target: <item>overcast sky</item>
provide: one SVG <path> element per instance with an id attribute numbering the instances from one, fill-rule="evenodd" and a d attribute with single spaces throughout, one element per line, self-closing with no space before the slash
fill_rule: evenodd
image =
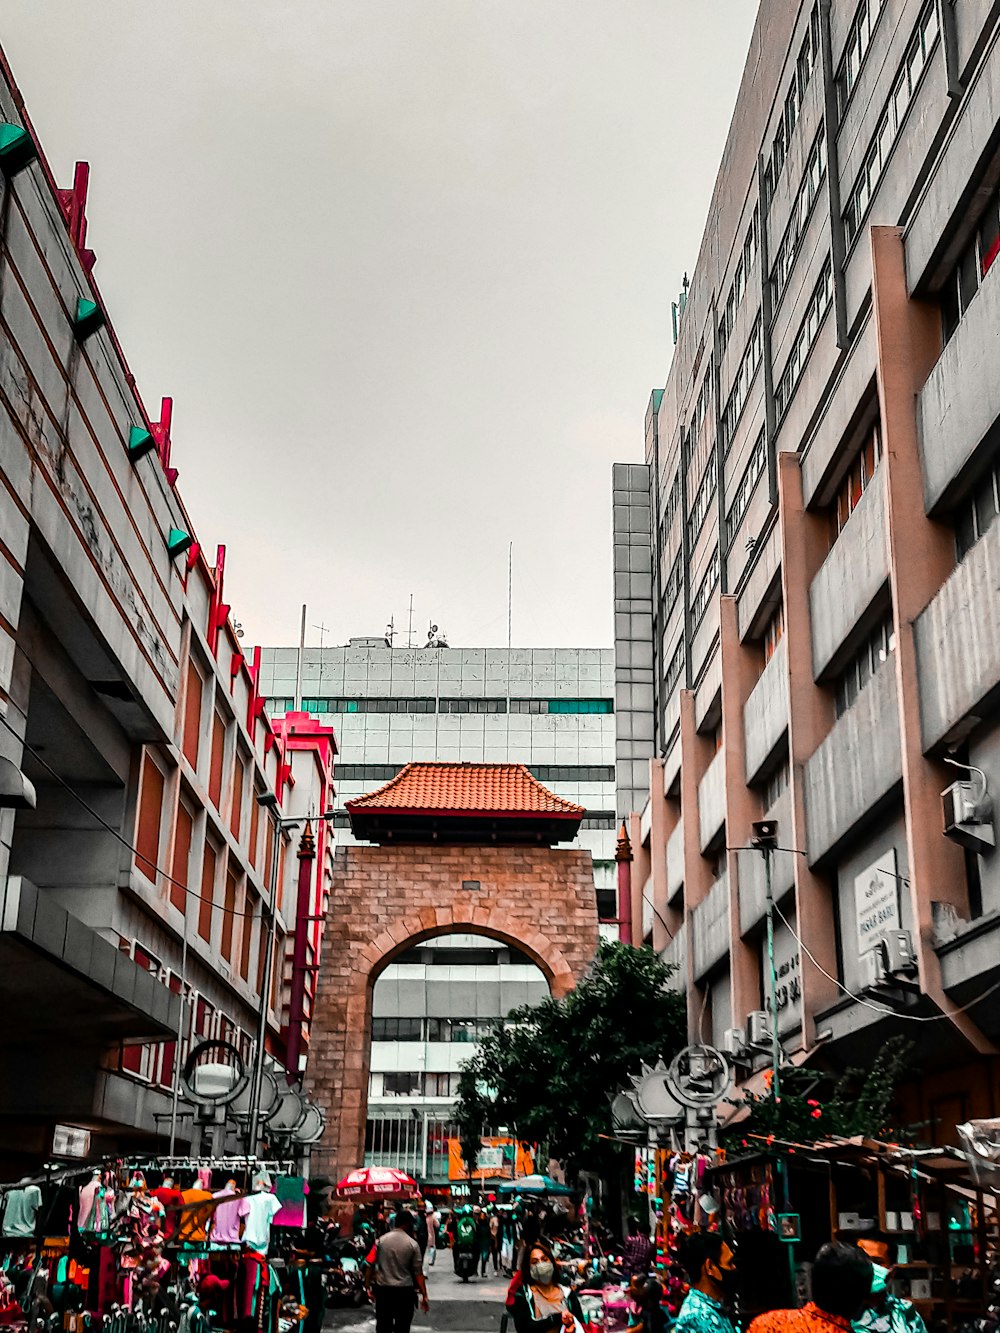
<path id="1" fill-rule="evenodd" d="M 227 544 L 227 596 L 250 642 L 296 642 L 301 602 L 309 603 L 309 641 L 382 632 L 391 614 L 405 637 L 409 593 L 420 643 L 432 617 L 457 645 L 506 644 L 507 542 L 514 541 L 513 642 L 524 645 L 589 646 L 611 643 L 610 464 L 643 458 L 643 415 L 651 388 L 663 385 L 671 355 L 670 302 L 694 262 L 752 28 L 756 0 L 3 0 L 0 38 L 54 171 L 68 185 L 76 158 L 92 163 L 88 240 L 98 255 L 96 275 L 149 411 L 174 395 L 174 457 L 181 491 L 205 548 Z"/>

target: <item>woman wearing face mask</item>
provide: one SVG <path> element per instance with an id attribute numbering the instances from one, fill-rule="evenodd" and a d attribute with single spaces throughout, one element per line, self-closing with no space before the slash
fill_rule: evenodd
<path id="1" fill-rule="evenodd" d="M 545 1241 L 539 1240 L 525 1249 L 521 1272 L 521 1282 L 515 1293 L 511 1309 L 516 1333 L 559 1333 L 563 1330 L 580 1332 L 582 1313 L 577 1296 L 570 1287 L 561 1285 L 558 1280 L 558 1270 L 550 1247 Z"/>

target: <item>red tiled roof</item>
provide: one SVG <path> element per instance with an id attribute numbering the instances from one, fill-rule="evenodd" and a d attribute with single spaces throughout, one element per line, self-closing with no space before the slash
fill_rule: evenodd
<path id="1" fill-rule="evenodd" d="M 524 764 L 425 763 L 415 762 L 406 765 L 390 782 L 373 792 L 345 803 L 349 813 L 388 811 L 398 813 L 492 814 L 497 816 L 538 815 L 553 818 L 580 819 L 585 812 L 584 808 L 555 795 L 539 782 Z"/>

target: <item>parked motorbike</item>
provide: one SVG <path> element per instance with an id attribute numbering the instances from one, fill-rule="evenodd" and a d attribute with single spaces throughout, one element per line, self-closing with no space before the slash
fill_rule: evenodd
<path id="1" fill-rule="evenodd" d="M 331 1240 L 327 1250 L 327 1261 L 324 1277 L 328 1304 L 349 1305 L 359 1308 L 367 1303 L 368 1296 L 364 1280 L 362 1257 L 359 1248 L 353 1240 L 345 1238 Z"/>

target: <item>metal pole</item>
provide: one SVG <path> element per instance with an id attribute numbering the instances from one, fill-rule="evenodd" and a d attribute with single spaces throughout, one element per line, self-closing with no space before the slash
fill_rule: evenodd
<path id="1" fill-rule="evenodd" d="M 777 987 L 774 946 L 774 905 L 772 889 L 771 862 L 771 848 L 765 844 L 761 849 L 764 860 L 766 893 L 767 923 L 767 944 L 771 1006 L 773 1089 L 775 1101 L 780 1101 L 780 1046 L 778 1032 L 778 1018 L 776 997 Z"/>
<path id="2" fill-rule="evenodd" d="M 296 677 L 294 707 L 295 711 L 301 711 L 302 699 L 302 683 L 307 611 L 307 606 L 303 603 L 301 613 L 300 639 L 296 667 Z"/>
<path id="3" fill-rule="evenodd" d="M 180 1079 L 183 1060 L 182 1049 L 184 1021 L 188 939 L 187 938 L 187 910 L 188 898 L 186 894 L 185 899 L 185 913 L 182 937 L 180 989 L 180 1004 L 175 1049 L 171 1105 L 170 1138 L 169 1152 L 172 1157 L 175 1153 L 175 1146 L 180 1090 Z"/>
<path id="4" fill-rule="evenodd" d="M 281 821 L 274 816 L 274 841 L 270 871 L 270 927 L 265 940 L 265 962 L 259 1010 L 257 1038 L 253 1073 L 247 1149 L 249 1154 L 256 1155 L 259 1126 L 259 1111 L 263 1078 L 267 1015 L 272 985 L 276 931 L 277 872 L 280 855 Z"/>

